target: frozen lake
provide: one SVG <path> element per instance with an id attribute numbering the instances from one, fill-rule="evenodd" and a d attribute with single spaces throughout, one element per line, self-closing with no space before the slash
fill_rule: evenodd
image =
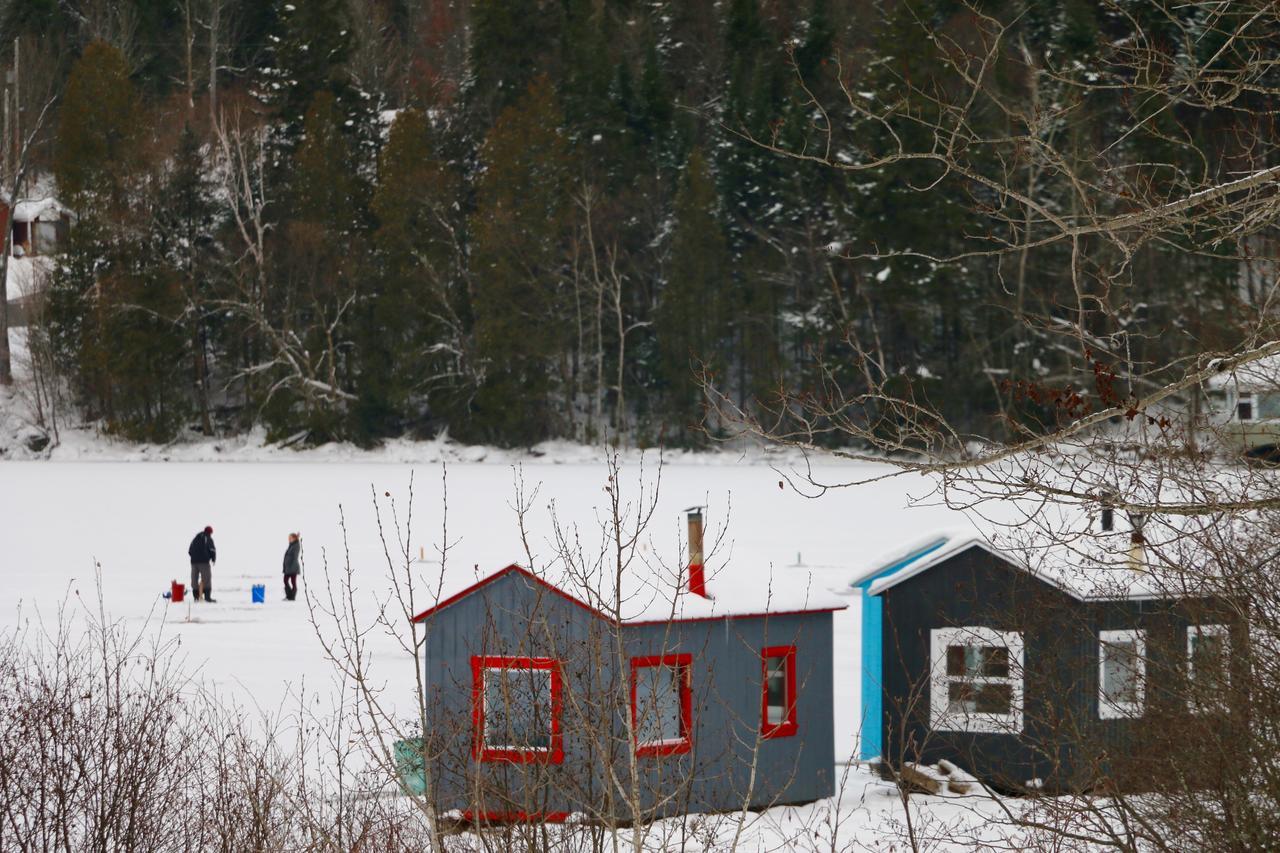
<path id="1" fill-rule="evenodd" d="M 403 513 L 413 475 L 415 496 L 411 549 L 436 559 L 444 516 L 441 465 L 338 461 L 332 462 L 0 462 L 0 581 L 5 589 L 0 624 L 7 629 L 39 615 L 51 620 L 64 596 L 95 607 L 95 562 L 100 568 L 107 615 L 141 626 L 151 616 L 153 629 L 180 639 L 184 665 L 206 682 L 268 712 L 284 706 L 291 690 L 323 688 L 333 673 L 309 620 L 306 603 L 283 600 L 280 563 L 289 530 L 302 531 L 306 587 L 314 597 L 323 582 L 325 558 L 333 570 L 344 561 L 340 511 L 345 517 L 354 582 L 367 604 L 390 587 L 370 495 L 391 492 Z M 931 485 L 919 477 L 902 477 L 807 498 L 780 486 L 780 473 L 764 463 L 719 456 L 687 458 L 663 465 L 657 511 L 643 545 L 678 563 L 685 506 L 707 504 L 708 541 L 726 524 L 725 544 L 708 563 L 711 571 L 741 575 L 745 583 L 810 582 L 841 591 L 858 568 L 939 528 L 953 528 L 964 520 L 930 499 Z M 448 464 L 448 530 L 451 561 L 488 571 L 526 560 L 513 508 L 515 493 L 513 467 L 505 461 Z M 578 524 L 586 541 L 598 541 L 608 473 L 606 465 L 538 459 L 521 463 L 526 493 L 538 492 L 527 519 L 536 563 L 553 558 L 551 504 L 562 521 Z M 837 754 L 850 755 L 857 735 L 858 613 L 853 607 L 836 615 Z M 214 571 L 214 605 L 173 605 L 160 598 L 172 579 L 189 584 L 188 542 L 206 524 L 214 526 L 219 559 Z M 376 673 L 393 689 L 400 678 L 408 700 L 412 677 L 409 659 L 388 640 L 374 639 Z M 840 481 L 876 470 L 867 466 L 834 465 L 817 470 L 818 476 Z M 621 474 L 624 491 L 636 495 L 639 464 L 627 464 Z M 266 584 L 266 604 L 250 603 L 250 586 Z M 646 483 L 652 487 L 656 456 L 645 460 Z"/>

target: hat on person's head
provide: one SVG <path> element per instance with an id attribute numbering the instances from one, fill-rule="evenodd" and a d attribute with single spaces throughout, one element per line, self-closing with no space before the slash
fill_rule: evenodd
<path id="1" fill-rule="evenodd" d="M 212 535 L 213 531 L 213 530 L 212 526 L 206 526 L 204 529 L 204 533 Z"/>

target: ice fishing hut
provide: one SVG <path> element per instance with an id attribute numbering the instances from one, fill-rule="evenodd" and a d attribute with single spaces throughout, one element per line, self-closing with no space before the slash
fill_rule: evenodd
<path id="1" fill-rule="evenodd" d="M 907 765 L 934 765 L 944 758 L 999 790 L 1077 790 L 1106 785 L 1140 788 L 1151 780 L 1156 758 L 1169 759 L 1169 742 L 1156 742 L 1167 733 L 1227 718 L 1246 658 L 1247 630 L 1238 606 L 1206 588 L 1172 593 L 1146 562 L 1142 530 L 1114 531 L 1114 512 L 1104 510 L 1102 524 L 1110 528 L 1077 547 L 1053 546 L 1042 552 L 1005 549 L 972 532 L 935 535 L 870 568 L 852 583 L 862 594 L 861 756 L 891 770 Z"/>
<path id="2" fill-rule="evenodd" d="M 672 814 L 810 802 L 834 792 L 832 612 L 846 606 L 842 599 L 790 574 L 785 583 L 770 583 L 768 572 L 722 567 L 714 574 L 703 565 L 701 510 L 688 510 L 689 561 L 668 570 L 653 561 L 635 560 L 619 577 L 606 571 L 533 571 L 514 564 L 483 576 L 471 571 L 441 579 L 437 604 L 414 616 L 424 641 L 426 726 L 422 741 L 401 743 L 402 784 L 420 793 L 431 778 L 431 796 L 438 811 L 471 820 L 558 820 L 574 814 L 603 819 L 633 819 L 638 805 L 646 819 Z M 617 788 L 616 779 L 637 779 L 639 804 Z"/>

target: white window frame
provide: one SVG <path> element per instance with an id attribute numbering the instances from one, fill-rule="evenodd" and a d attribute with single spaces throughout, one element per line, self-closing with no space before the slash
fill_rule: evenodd
<path id="1" fill-rule="evenodd" d="M 1237 394 L 1233 414 L 1236 420 L 1242 423 L 1251 423 L 1258 420 L 1258 415 L 1259 395 L 1253 392 L 1245 392 Z M 1250 407 L 1250 418 L 1240 418 L 1240 405 L 1247 402 Z"/>
<path id="2" fill-rule="evenodd" d="M 1224 675 L 1230 679 L 1230 661 L 1232 653 L 1229 625 L 1219 624 L 1191 624 L 1186 627 L 1186 646 L 1187 684 L 1191 694 L 1186 698 L 1191 712 L 1202 713 L 1225 710 L 1227 705 L 1220 695 L 1216 701 L 1205 704 L 1199 700 L 1195 681 L 1193 640 L 1196 635 L 1219 636 L 1223 638 L 1223 659 Z"/>
<path id="3" fill-rule="evenodd" d="M 930 722 L 933 729 L 949 731 L 1011 734 L 1022 731 L 1024 714 L 1023 704 L 1024 688 L 1024 644 L 1021 632 L 1007 632 L 983 627 L 933 628 L 930 633 L 931 650 Z M 954 645 L 973 645 L 1005 647 L 1008 651 L 1010 673 L 1008 677 L 983 676 L 962 678 L 947 675 L 947 648 Z M 1010 713 L 957 713 L 949 710 L 949 685 L 956 681 L 970 683 L 1009 684 L 1011 689 Z"/>
<path id="4" fill-rule="evenodd" d="M 1143 716 L 1145 707 L 1146 655 L 1146 631 L 1139 629 L 1123 629 L 1121 630 L 1103 630 L 1099 632 L 1098 653 L 1098 712 L 1100 719 L 1111 719 L 1134 718 Z M 1105 671 L 1107 646 L 1130 642 L 1134 643 L 1136 658 L 1136 690 L 1137 698 L 1135 702 L 1117 702 L 1109 700 L 1105 694 Z"/>

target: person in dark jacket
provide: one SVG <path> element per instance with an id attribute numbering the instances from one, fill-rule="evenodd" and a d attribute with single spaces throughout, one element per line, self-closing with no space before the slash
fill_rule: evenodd
<path id="1" fill-rule="evenodd" d="M 300 538 L 298 533 L 290 533 L 288 537 L 289 544 L 283 558 L 284 587 L 286 599 L 291 601 L 295 600 L 297 592 L 297 577 L 301 573 L 300 552 Z"/>
<path id="2" fill-rule="evenodd" d="M 216 603 L 211 596 L 211 576 L 212 566 L 216 561 L 216 549 L 212 536 L 213 530 L 212 526 L 206 526 L 202 531 L 196 534 L 189 547 L 188 551 L 191 563 L 191 584 L 194 601 L 199 601 L 203 590 L 204 600 L 209 603 Z"/>

